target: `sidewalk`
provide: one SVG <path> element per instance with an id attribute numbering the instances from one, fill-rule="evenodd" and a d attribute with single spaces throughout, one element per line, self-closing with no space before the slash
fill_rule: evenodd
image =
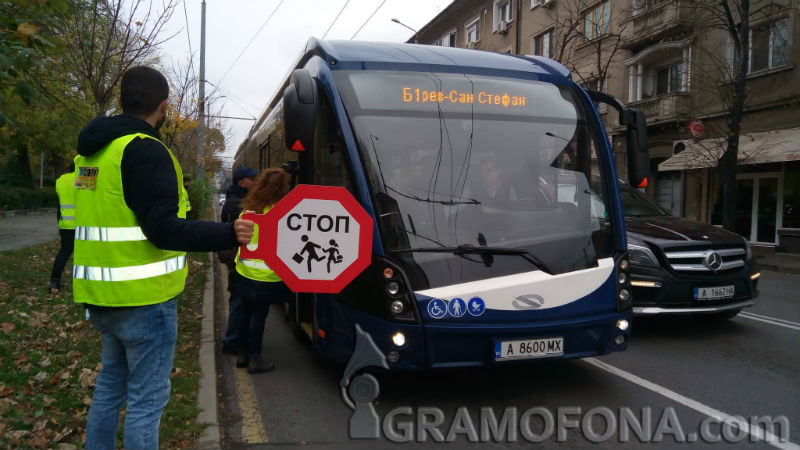
<path id="1" fill-rule="evenodd" d="M 0 251 L 4 251 L 18 249 L 57 239 L 58 237 L 58 227 L 55 209 L 33 211 L 37 212 L 29 215 L 30 211 L 14 211 L 14 215 L 4 215 L 0 216 Z"/>
<path id="2" fill-rule="evenodd" d="M 771 253 L 769 254 L 756 254 L 755 256 L 761 270 L 765 270 L 797 274 L 800 274 L 800 255 L 783 253 Z"/>

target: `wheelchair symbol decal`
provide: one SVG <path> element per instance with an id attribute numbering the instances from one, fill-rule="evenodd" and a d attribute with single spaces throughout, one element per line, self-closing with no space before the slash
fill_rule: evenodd
<path id="1" fill-rule="evenodd" d="M 444 317 L 447 313 L 448 307 L 444 301 L 440 299 L 434 299 L 430 300 L 427 306 L 427 310 L 430 316 L 435 319 L 440 319 Z"/>

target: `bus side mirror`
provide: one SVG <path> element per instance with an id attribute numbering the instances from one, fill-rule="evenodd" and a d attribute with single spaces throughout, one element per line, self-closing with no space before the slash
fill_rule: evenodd
<path id="1" fill-rule="evenodd" d="M 625 107 L 620 100 L 603 92 L 593 91 L 586 91 L 590 98 L 595 102 L 608 104 L 619 112 L 619 124 L 627 127 L 627 134 L 628 176 L 629 182 L 632 186 L 642 188 L 648 186 L 649 170 L 649 156 L 646 121 L 644 113 L 639 110 Z"/>
<path id="2" fill-rule="evenodd" d="M 317 84 L 307 69 L 297 69 L 291 75 L 289 84 L 283 93 L 284 138 L 286 147 L 290 150 L 300 152 L 313 148 L 316 125 L 317 109 Z"/>
<path id="3" fill-rule="evenodd" d="M 624 123 L 627 127 L 627 146 L 628 168 L 628 177 L 630 185 L 636 187 L 643 188 L 648 185 L 649 171 L 649 156 L 646 120 L 643 112 L 636 109 L 625 109 L 623 113 L 624 119 Z"/>

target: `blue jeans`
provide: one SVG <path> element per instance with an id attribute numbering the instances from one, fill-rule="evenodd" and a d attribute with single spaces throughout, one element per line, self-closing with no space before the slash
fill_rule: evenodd
<path id="1" fill-rule="evenodd" d="M 227 327 L 224 339 L 224 343 L 227 345 L 238 346 L 239 342 L 241 324 L 244 319 L 245 321 L 244 310 L 244 301 L 242 297 L 231 292 L 229 300 L 229 311 L 227 323 Z"/>
<path id="2" fill-rule="evenodd" d="M 87 450 L 116 448 L 116 438 L 120 411 L 127 399 L 124 427 L 124 449 L 158 449 L 159 425 L 162 412 L 170 397 L 170 374 L 172 369 L 177 331 L 177 307 L 175 299 L 158 304 L 127 308 L 90 308 L 90 319 L 94 328 L 101 332 L 102 346 L 101 359 L 103 366 L 97 377 L 92 403 L 88 415 L 85 446 Z"/>

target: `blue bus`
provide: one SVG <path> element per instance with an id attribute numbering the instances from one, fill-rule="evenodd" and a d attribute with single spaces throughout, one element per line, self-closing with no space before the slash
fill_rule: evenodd
<path id="1" fill-rule="evenodd" d="M 370 336 L 390 371 L 490 365 L 545 358 L 582 358 L 624 350 L 628 343 L 632 313 L 624 221 L 612 148 L 596 106 L 601 101 L 618 110 L 621 125 L 627 126 L 628 174 L 633 186 L 647 184 L 647 162 L 645 116 L 602 93 L 586 91 L 571 80 L 569 70 L 547 58 L 408 44 L 310 40 L 303 54 L 238 151 L 235 163 L 260 167 L 282 165 L 295 174 L 295 183 L 346 187 L 374 220 L 371 265 L 338 294 L 297 294 L 290 306 L 290 319 L 320 354 L 344 362 L 352 356 L 358 329 Z"/>

